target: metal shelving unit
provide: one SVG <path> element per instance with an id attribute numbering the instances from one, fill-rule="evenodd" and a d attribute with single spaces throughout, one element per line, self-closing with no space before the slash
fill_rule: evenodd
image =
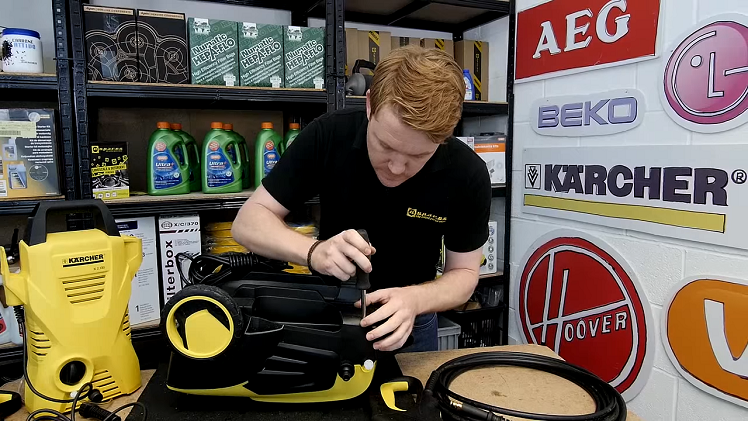
<path id="1" fill-rule="evenodd" d="M 156 99 L 182 99 L 212 101 L 230 101 L 312 103 L 326 104 L 326 91 L 311 89 L 273 88 L 233 87 L 194 85 L 180 85 L 95 81 L 87 83 L 87 93 L 89 97 L 119 98 Z"/>

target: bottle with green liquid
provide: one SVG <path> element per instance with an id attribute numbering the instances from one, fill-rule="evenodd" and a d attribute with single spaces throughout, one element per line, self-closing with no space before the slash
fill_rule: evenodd
<path id="1" fill-rule="evenodd" d="M 242 163 L 243 161 L 242 180 L 242 188 L 246 189 L 250 187 L 250 172 L 251 174 L 249 152 L 245 138 L 237 132 L 233 131 L 233 124 L 229 123 L 224 123 L 224 129 L 230 134 L 236 138 L 239 143 L 239 147 Z"/>
<path id="2" fill-rule="evenodd" d="M 171 130 L 169 122 L 158 122 L 156 131 L 150 136 L 149 143 L 148 164 L 147 168 L 148 190 L 149 195 L 168 195 L 185 194 L 190 192 L 189 175 L 190 162 L 187 147 L 182 137 Z"/>
<path id="3" fill-rule="evenodd" d="M 201 177 L 200 176 L 201 172 L 200 168 L 201 168 L 199 156 L 200 155 L 196 141 L 190 134 L 182 130 L 182 126 L 181 123 L 171 123 L 171 127 L 172 131 L 180 136 L 184 141 L 187 148 L 187 153 L 190 165 L 189 168 L 189 179 L 190 191 L 194 192 L 201 191 L 202 187 Z"/>
<path id="4" fill-rule="evenodd" d="M 211 129 L 204 138 L 202 158 L 203 162 L 202 191 L 206 193 L 237 193 L 242 191 L 242 177 L 243 163 L 241 159 L 239 143 L 235 137 L 223 129 L 223 122 L 211 122 Z"/>
<path id="5" fill-rule="evenodd" d="M 279 135 L 274 131 L 272 122 L 263 122 L 261 126 L 261 130 L 256 139 L 255 148 L 255 174 L 254 187 L 257 188 L 259 187 L 263 178 L 268 175 L 279 159 L 278 146 L 282 141 Z"/>
<path id="6" fill-rule="evenodd" d="M 281 144 L 280 143 L 279 151 L 281 155 L 285 152 L 298 135 L 300 132 L 300 123 L 290 123 L 289 128 Z"/>

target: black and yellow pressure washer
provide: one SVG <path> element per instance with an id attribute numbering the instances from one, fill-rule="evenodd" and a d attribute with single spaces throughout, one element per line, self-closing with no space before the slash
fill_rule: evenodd
<path id="1" fill-rule="evenodd" d="M 355 281 L 341 282 L 313 275 L 283 273 L 277 265 L 252 254 L 227 253 L 219 256 L 199 256 L 192 261 L 186 283 L 190 283 L 167 302 L 162 314 L 162 329 L 173 350 L 170 361 L 166 384 L 169 389 L 188 394 L 226 396 L 241 396 L 264 402 L 305 403 L 345 400 L 359 396 L 368 389 L 374 376 L 376 356 L 371 342 L 365 338 L 369 328 L 361 328 L 362 309 L 354 306 L 369 286 L 368 274 L 359 269 Z"/>
<path id="2" fill-rule="evenodd" d="M 24 335 L 24 375 L 26 382 L 24 401 L 29 413 L 44 408 L 64 413 L 71 410 L 75 394 L 90 382 L 90 390 L 97 389 L 104 399 L 134 392 L 141 384 L 139 362 L 131 342 L 128 309 L 132 280 L 142 261 L 141 239 L 120 235 L 111 213 L 100 200 L 41 202 L 28 222 L 25 239 L 20 242 L 20 273 L 10 273 L 4 250 L 0 247 L 0 271 L 3 276 L 7 305 L 22 306 L 26 318 L 20 317 Z M 88 214 L 93 215 L 96 228 L 62 232 L 48 232 L 48 218 Z"/>

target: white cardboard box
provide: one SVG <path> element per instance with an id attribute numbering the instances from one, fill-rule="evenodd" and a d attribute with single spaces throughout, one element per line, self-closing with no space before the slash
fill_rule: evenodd
<path id="1" fill-rule="evenodd" d="M 480 275 L 491 274 L 495 273 L 499 270 L 498 265 L 498 249 L 497 244 L 499 240 L 497 232 L 498 228 L 498 224 L 497 221 L 489 221 L 489 236 L 483 247 L 483 258 L 480 269 Z"/>
<path id="2" fill-rule="evenodd" d="M 177 254 L 182 253 L 190 253 L 193 257 L 201 253 L 200 222 L 199 214 L 178 216 L 164 215 L 159 217 L 159 247 L 161 258 L 161 268 L 164 303 L 168 302 L 170 298 L 182 289 L 182 283 L 177 266 Z M 181 268 L 186 277 L 189 269 L 189 261 L 185 261 Z"/>
<path id="3" fill-rule="evenodd" d="M 139 218 L 131 218 L 115 219 L 121 235 L 129 235 L 141 239 L 143 256 L 141 265 L 132 281 L 132 290 L 129 305 L 129 316 L 131 326 L 160 319 L 160 297 L 158 277 L 158 265 L 156 245 L 157 238 L 155 217 L 143 217 Z"/>
<path id="4" fill-rule="evenodd" d="M 480 137 L 474 137 L 474 149 L 478 154 L 486 163 L 487 168 L 489 172 L 492 185 L 502 184 L 506 183 L 505 153 L 506 149 L 506 136 L 502 136 Z"/>

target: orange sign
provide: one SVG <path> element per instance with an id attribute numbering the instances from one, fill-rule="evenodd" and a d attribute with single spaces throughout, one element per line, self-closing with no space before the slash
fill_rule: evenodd
<path id="1" fill-rule="evenodd" d="M 741 406 L 748 407 L 748 321 L 748 281 L 711 277 L 715 279 L 701 278 L 691 278 L 684 281 L 676 290 L 665 309 L 662 333 L 664 346 L 673 364 L 687 380 L 697 387 L 708 393 Z"/>

